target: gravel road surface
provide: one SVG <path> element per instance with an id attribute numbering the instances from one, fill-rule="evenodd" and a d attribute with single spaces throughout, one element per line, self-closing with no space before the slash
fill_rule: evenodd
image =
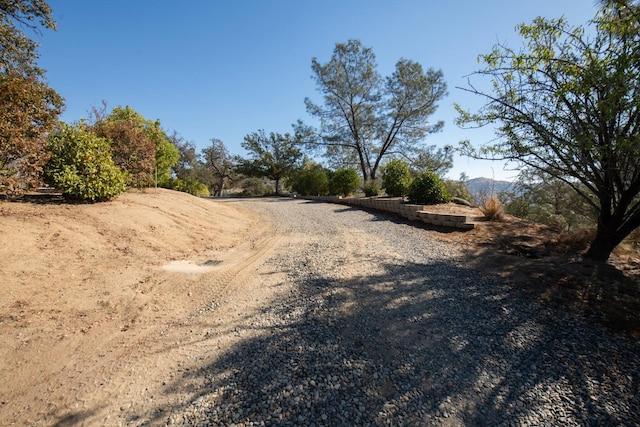
<path id="1" fill-rule="evenodd" d="M 178 425 L 293 426 L 347 426 L 498 425 L 511 426 L 602 425 L 638 425 L 640 421 L 640 345 L 638 340 L 612 332 L 598 324 L 501 281 L 466 268 L 459 246 L 429 241 L 420 228 L 383 215 L 337 205 L 282 198 L 229 201 L 261 211 L 274 222 L 277 233 L 285 237 L 261 270 L 279 273 L 280 297 L 242 321 L 237 343 L 193 375 L 204 377 L 205 386 L 191 403 L 170 415 L 169 423 Z"/>

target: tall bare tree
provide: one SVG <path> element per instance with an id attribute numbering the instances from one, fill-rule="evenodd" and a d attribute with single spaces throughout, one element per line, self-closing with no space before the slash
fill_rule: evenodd
<path id="1" fill-rule="evenodd" d="M 422 146 L 422 142 L 428 134 L 439 131 L 443 125 L 442 121 L 431 125 L 427 119 L 436 111 L 439 102 L 447 93 L 443 73 L 432 69 L 424 70 L 419 63 L 405 59 L 398 60 L 393 75 L 383 78 L 378 74 L 374 52 L 369 48 L 363 47 L 359 40 L 351 40 L 346 43 L 337 43 L 329 62 L 322 64 L 315 58 L 311 62 L 318 90 L 324 96 L 324 104 L 315 104 L 308 97 L 305 101 L 308 113 L 320 120 L 320 127 L 316 132 L 299 122 L 295 129 L 299 135 L 304 135 L 309 148 L 321 148 L 328 157 L 341 160 L 345 164 L 354 164 L 358 166 L 365 181 L 374 180 L 385 156 L 396 157 L 413 157 Z"/>

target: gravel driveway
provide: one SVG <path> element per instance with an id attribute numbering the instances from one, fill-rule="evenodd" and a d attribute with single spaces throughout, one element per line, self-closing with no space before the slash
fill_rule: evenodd
<path id="1" fill-rule="evenodd" d="M 196 374 L 205 377 L 207 387 L 170 422 L 188 425 L 410 426 L 431 425 L 638 425 L 640 421 L 640 345 L 638 340 L 610 332 L 601 326 L 514 287 L 466 268 L 458 246 L 428 241 L 420 228 L 386 216 L 337 205 L 282 198 L 231 201 L 264 212 L 287 238 L 264 268 L 285 273 L 282 297 L 245 321 L 246 327 L 262 331 L 243 340 Z"/>

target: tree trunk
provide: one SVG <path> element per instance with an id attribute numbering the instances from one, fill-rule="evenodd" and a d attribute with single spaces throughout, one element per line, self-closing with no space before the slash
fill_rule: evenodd
<path id="1" fill-rule="evenodd" d="M 363 179 L 365 183 L 369 181 L 369 176 L 368 171 L 366 167 L 362 161 L 361 163 L 361 171 L 363 175 Z"/>
<path id="2" fill-rule="evenodd" d="M 633 192 L 631 196 L 623 197 L 619 204 L 613 212 L 609 211 L 612 205 L 610 197 L 605 197 L 601 198 L 601 208 L 598 220 L 597 234 L 584 257 L 595 261 L 606 262 L 617 245 L 621 243 L 628 235 L 640 226 L 640 209 L 636 206 L 632 207 L 632 212 L 628 212 L 630 204 L 633 200 L 637 192 Z"/>
<path id="3" fill-rule="evenodd" d="M 277 178 L 273 181 L 275 181 L 275 194 L 278 195 L 280 194 L 280 178 Z"/>
<path id="4" fill-rule="evenodd" d="M 600 262 L 607 262 L 612 252 L 618 244 L 620 242 L 610 233 L 601 227 L 599 227 L 596 235 L 584 257 L 588 259 Z"/>
<path id="5" fill-rule="evenodd" d="M 370 173 L 370 179 L 371 181 L 375 181 L 376 179 L 376 175 L 378 164 L 376 163 L 372 169 Z"/>

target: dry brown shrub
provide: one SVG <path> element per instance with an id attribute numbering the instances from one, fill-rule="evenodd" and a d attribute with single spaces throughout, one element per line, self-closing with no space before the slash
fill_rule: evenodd
<path id="1" fill-rule="evenodd" d="M 592 228 L 588 229 L 582 229 L 571 232 L 560 233 L 552 243 L 553 247 L 557 250 L 563 252 L 585 252 L 596 235 L 596 230 Z"/>
<path id="2" fill-rule="evenodd" d="M 483 201 L 480 207 L 479 207 L 483 214 L 486 219 L 490 221 L 500 221 L 504 220 L 504 210 L 502 204 L 496 196 L 491 196 Z"/>

